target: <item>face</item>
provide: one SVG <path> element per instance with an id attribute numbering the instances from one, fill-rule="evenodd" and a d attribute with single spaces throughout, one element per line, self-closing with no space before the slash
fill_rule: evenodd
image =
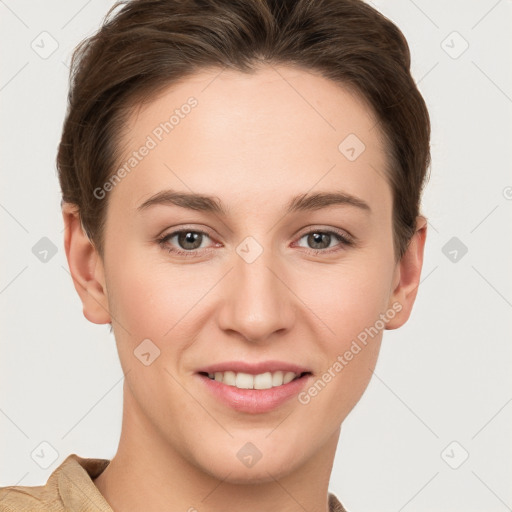
<path id="1" fill-rule="evenodd" d="M 235 482 L 276 478 L 305 466 L 315 458 L 332 456 L 341 425 L 366 388 L 377 360 L 383 328 L 402 306 L 393 304 L 397 273 L 393 250 L 392 194 L 383 172 L 388 162 L 375 119 L 365 104 L 341 86 L 310 72 L 283 66 L 275 69 L 263 68 L 251 75 L 227 71 L 204 71 L 172 87 L 134 112 L 122 137 L 125 171 L 104 188 L 108 202 L 103 261 L 104 289 L 125 379 L 125 414 L 129 421 L 138 422 L 160 443 L 161 449 L 205 472 Z"/>

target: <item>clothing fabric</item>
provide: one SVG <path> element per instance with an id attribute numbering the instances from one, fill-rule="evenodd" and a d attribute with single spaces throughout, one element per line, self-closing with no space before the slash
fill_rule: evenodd
<path id="1" fill-rule="evenodd" d="M 0 487 L 0 512 L 114 512 L 109 505 L 92 480 L 100 475 L 111 461 L 107 459 L 89 458 L 83 458 L 75 454 L 71 454 L 52 472 L 45 485 L 37 486 L 12 486 Z M 347 512 L 333 493 L 329 493 L 329 512 Z"/>

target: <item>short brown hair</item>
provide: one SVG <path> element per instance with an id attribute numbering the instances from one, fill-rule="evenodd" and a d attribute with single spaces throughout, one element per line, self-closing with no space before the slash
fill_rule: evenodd
<path id="1" fill-rule="evenodd" d="M 389 156 L 388 167 L 385 172 L 393 193 L 393 226 L 395 259 L 401 259 L 415 230 L 422 192 L 430 162 L 430 121 L 427 107 L 410 73 L 410 51 L 404 35 L 390 20 L 361 0 L 133 0 L 119 2 L 108 12 L 100 29 L 75 49 L 71 64 L 68 106 L 57 158 L 57 167 L 64 201 L 77 205 L 83 227 L 99 254 L 103 256 L 103 233 L 108 201 L 97 198 L 93 191 L 108 181 L 115 171 L 120 154 L 119 137 L 132 109 L 168 86 L 205 68 L 220 67 L 250 73 L 263 64 L 286 64 L 317 72 L 357 93 L 376 114 Z"/>

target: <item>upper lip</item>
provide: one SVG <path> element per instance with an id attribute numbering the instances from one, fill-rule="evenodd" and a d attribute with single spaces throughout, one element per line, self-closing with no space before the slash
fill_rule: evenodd
<path id="1" fill-rule="evenodd" d="M 254 363 L 250 363 L 246 361 L 230 361 L 218 363 L 203 367 L 198 370 L 198 373 L 210 373 L 232 371 L 236 373 L 241 372 L 255 375 L 270 372 L 282 371 L 289 372 L 293 372 L 297 374 L 308 373 L 312 372 L 307 368 L 296 364 L 280 361 L 272 360 Z"/>

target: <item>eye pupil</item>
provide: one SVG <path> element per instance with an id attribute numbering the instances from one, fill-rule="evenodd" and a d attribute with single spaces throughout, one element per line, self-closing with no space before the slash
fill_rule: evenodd
<path id="1" fill-rule="evenodd" d="M 183 249 L 187 249 L 191 250 L 199 248 L 201 244 L 202 239 L 201 241 L 202 233 L 183 231 L 178 236 L 178 241 L 180 245 Z M 188 246 L 188 244 L 192 244 L 192 247 Z M 196 243 L 199 238 L 199 244 Z"/>
<path id="2" fill-rule="evenodd" d="M 308 243 L 313 244 L 319 244 L 322 246 L 320 247 L 313 247 L 316 249 L 329 247 L 330 243 L 330 234 L 326 233 L 311 233 L 308 238 Z M 323 236 L 327 237 L 327 243 L 322 243 L 321 241 Z"/>

